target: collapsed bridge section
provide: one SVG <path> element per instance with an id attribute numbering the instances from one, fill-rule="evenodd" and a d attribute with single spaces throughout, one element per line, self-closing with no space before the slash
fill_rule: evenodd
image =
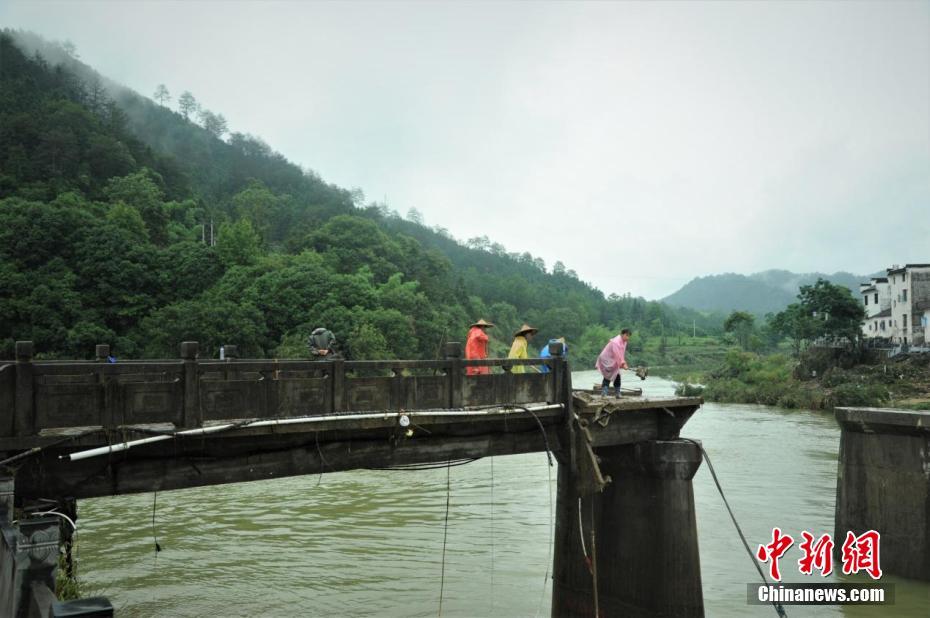
<path id="1" fill-rule="evenodd" d="M 108 348 L 98 345 L 97 361 L 34 361 L 31 342 L 18 342 L 16 362 L 0 365 L 0 453 L 17 506 L 57 505 L 60 512 L 76 518 L 76 499 L 366 468 L 387 468 L 547 450 L 559 464 L 552 616 L 637 615 L 704 615 L 691 480 L 701 461 L 699 446 L 677 438 L 683 425 L 703 402 L 699 398 L 606 398 L 572 389 L 569 365 L 556 344 L 551 358 L 462 360 L 460 343 L 446 344 L 446 358 L 437 361 L 241 360 L 228 356 L 224 361 L 200 360 L 197 342 L 182 343 L 180 359 L 107 363 Z M 48 582 L 48 565 L 19 574 L 21 590 L 27 580 Z M 0 599 L 14 613 L 35 593 Z M 465 375 L 469 366 L 491 366 L 491 374 Z M 2 526 L 15 533 L 11 510 Z M 68 531 L 62 528 L 61 543 L 69 544 Z"/>

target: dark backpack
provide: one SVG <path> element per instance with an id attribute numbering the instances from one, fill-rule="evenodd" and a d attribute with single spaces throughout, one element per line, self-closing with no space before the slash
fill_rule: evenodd
<path id="1" fill-rule="evenodd" d="M 335 351 L 336 339 L 333 333 L 327 329 L 323 328 L 316 328 L 311 334 L 308 340 L 308 344 L 312 353 L 318 350 L 326 350 Z"/>

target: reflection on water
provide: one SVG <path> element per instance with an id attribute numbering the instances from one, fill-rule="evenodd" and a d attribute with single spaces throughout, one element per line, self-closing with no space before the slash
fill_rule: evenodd
<path id="1" fill-rule="evenodd" d="M 92 592 L 107 595 L 124 615 L 141 616 L 436 616 L 440 593 L 447 470 L 419 471 L 359 471 L 167 492 L 158 495 L 154 531 L 164 551 L 154 554 L 152 494 L 81 501 L 79 542 L 80 576 Z M 550 591 L 551 511 L 556 476 L 543 453 L 486 459 L 449 470 L 451 487 L 443 589 L 443 616 L 548 616 Z M 779 410 L 762 406 L 708 404 L 686 424 L 685 436 L 702 440 L 714 463 L 732 505 L 751 544 L 766 542 L 776 525 L 798 537 L 801 530 L 832 534 L 839 430 L 831 414 Z M 746 584 L 759 579 L 729 520 L 709 474 L 703 465 L 694 481 L 705 603 L 708 616 L 775 616 L 771 607 L 745 605 Z M 930 616 L 930 585 L 884 577 L 897 585 L 895 607 L 789 607 L 788 616 Z M 644 384 L 648 395 L 671 395 L 673 384 L 652 376 Z M 814 581 L 798 574 L 794 564 L 782 560 L 785 581 Z M 595 381 L 594 372 L 578 372 L 573 378 L 578 385 Z M 847 581 L 868 581 L 840 576 Z"/>

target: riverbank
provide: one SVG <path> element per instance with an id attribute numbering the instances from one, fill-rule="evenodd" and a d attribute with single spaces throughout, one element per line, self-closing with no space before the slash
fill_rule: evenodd
<path id="1" fill-rule="evenodd" d="M 706 400 L 727 403 L 755 403 L 792 409 L 797 408 L 828 410 L 841 406 L 890 407 L 919 410 L 930 409 L 930 354 L 905 355 L 895 359 L 867 359 L 865 363 L 837 362 L 820 354 L 803 355 L 800 360 L 780 354 L 763 356 L 731 349 L 717 367 L 709 371 L 692 373 L 681 377 L 677 393 L 690 395 L 701 394 Z"/>

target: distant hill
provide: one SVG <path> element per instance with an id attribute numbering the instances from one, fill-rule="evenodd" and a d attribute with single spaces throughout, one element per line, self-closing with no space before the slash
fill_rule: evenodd
<path id="1" fill-rule="evenodd" d="M 744 310 L 758 315 L 781 310 L 794 301 L 801 285 L 813 284 L 820 278 L 845 286 L 857 294 L 859 283 L 868 280 L 871 275 L 856 275 L 845 271 L 831 274 L 817 273 L 795 273 L 784 270 L 767 270 L 749 275 L 730 273 L 695 278 L 673 294 L 666 297 L 661 301 L 674 306 L 687 307 L 703 311 L 717 311 L 727 313 L 734 310 Z"/>

